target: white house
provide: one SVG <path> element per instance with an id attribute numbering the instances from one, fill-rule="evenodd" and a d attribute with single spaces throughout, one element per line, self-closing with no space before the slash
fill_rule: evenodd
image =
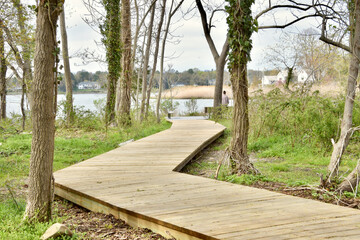
<path id="1" fill-rule="evenodd" d="M 304 70 L 299 70 L 297 74 L 298 77 L 297 81 L 300 83 L 310 82 L 314 82 L 315 80 L 315 78 L 313 74 L 311 74 Z"/>
<path id="2" fill-rule="evenodd" d="M 79 90 L 88 89 L 100 89 L 101 87 L 99 83 L 95 82 L 80 82 L 77 86 Z"/>
<path id="3" fill-rule="evenodd" d="M 266 75 L 263 76 L 261 82 L 262 80 L 262 85 L 270 85 L 276 83 L 278 79 L 277 80 L 277 76 L 264 76 Z"/>
<path id="4" fill-rule="evenodd" d="M 271 76 L 265 76 L 265 74 L 262 78 L 262 85 L 271 85 L 277 83 L 284 83 L 286 80 L 288 73 L 288 71 L 286 70 L 281 70 L 277 75 Z M 300 83 L 311 82 L 315 81 L 313 75 L 309 75 L 306 71 L 302 69 L 300 70 L 294 69 L 293 73 L 293 77 L 292 81 Z"/>

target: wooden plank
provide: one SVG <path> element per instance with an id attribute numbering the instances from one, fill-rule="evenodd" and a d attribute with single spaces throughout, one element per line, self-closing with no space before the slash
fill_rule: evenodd
<path id="1" fill-rule="evenodd" d="M 290 196 L 259 189 L 252 188 L 171 171 L 181 169 L 196 154 L 222 134 L 225 128 L 219 124 L 209 121 L 201 120 L 175 121 L 170 129 L 154 135 L 144 138 L 59 171 L 55 173 L 56 189 L 56 194 L 91 210 L 109 213 L 126 221 L 132 226 L 149 228 L 167 237 L 173 236 L 179 239 L 298 239 L 323 239 L 328 237 L 346 239 L 353 239 L 360 234 L 360 228 L 352 222 L 360 222 L 359 211 Z"/>

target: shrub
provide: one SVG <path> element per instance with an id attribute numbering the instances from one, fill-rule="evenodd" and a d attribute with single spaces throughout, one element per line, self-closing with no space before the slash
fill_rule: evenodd
<path id="1" fill-rule="evenodd" d="M 189 100 L 185 102 L 185 107 L 187 108 L 187 112 L 190 116 L 194 116 L 198 115 L 198 111 L 197 100 L 198 99 L 193 98 L 189 99 Z"/>
<path id="2" fill-rule="evenodd" d="M 255 97 L 251 99 L 249 106 L 250 122 L 250 134 L 252 138 L 267 137 L 273 135 L 282 135 L 291 137 L 292 144 L 297 142 L 317 144 L 327 149 L 331 148 L 331 139 L 337 139 L 339 130 L 340 120 L 342 116 L 344 107 L 344 98 L 334 98 L 322 97 L 316 92 L 312 94 L 306 93 L 295 92 L 291 95 L 283 93 L 277 88 L 266 94 L 258 92 Z M 358 104 L 355 104 L 354 111 L 354 124 L 360 125 L 360 110 Z"/>

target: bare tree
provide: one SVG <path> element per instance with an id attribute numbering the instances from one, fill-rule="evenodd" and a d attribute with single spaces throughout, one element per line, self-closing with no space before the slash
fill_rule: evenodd
<path id="1" fill-rule="evenodd" d="M 357 0 L 353 1 L 347 1 L 349 7 L 348 12 L 348 19 L 349 25 L 347 25 L 347 21 L 342 18 L 338 18 L 340 23 L 344 23 L 346 29 L 349 29 L 349 44 L 348 46 L 342 43 L 343 35 L 340 34 L 340 39 L 334 40 L 329 37 L 327 33 L 327 19 L 324 18 L 322 28 L 322 33 L 320 40 L 350 52 L 351 58 L 349 68 L 344 111 L 342 120 L 340 137 L 336 143 L 333 140 L 333 150 L 328 169 L 327 183 L 330 183 L 334 178 L 338 176 L 338 172 L 342 157 L 353 133 L 359 128 L 353 128 L 353 121 L 352 123 L 354 102 L 356 93 L 357 83 L 357 79 L 359 74 L 360 44 L 360 1 Z M 339 187 L 339 190 L 348 190 L 355 186 L 351 183 L 355 182 L 357 187 L 359 182 L 358 175 L 358 171 L 359 167 L 357 166 L 354 170 Z"/>
<path id="2" fill-rule="evenodd" d="M 73 103 L 72 84 L 70 66 L 69 60 L 68 47 L 67 34 L 66 30 L 65 17 L 65 8 L 63 5 L 63 9 L 60 15 L 60 28 L 61 36 L 62 48 L 62 52 L 64 67 L 65 86 L 66 88 L 66 101 L 65 105 L 66 119 L 67 124 L 70 125 L 73 121 Z"/>
<path id="3" fill-rule="evenodd" d="M 0 28 L 0 102 L 0 120 L 7 118 L 6 117 L 6 92 L 7 94 L 6 85 L 6 75 L 7 69 L 5 51 L 5 42 L 2 28 Z"/>
<path id="4" fill-rule="evenodd" d="M 217 49 L 211 36 L 211 28 L 214 27 L 212 23 L 213 16 L 217 11 L 221 11 L 221 9 L 215 9 L 212 13 L 210 18 L 208 22 L 206 12 L 202 4 L 201 0 L 196 0 L 196 4 L 199 11 L 201 17 L 204 34 L 212 54 L 216 65 L 216 80 L 214 94 L 214 108 L 215 108 L 221 105 L 222 97 L 223 80 L 224 76 L 224 71 L 226 60 L 228 54 L 229 48 L 228 38 L 226 38 L 225 42 L 222 49 L 221 53 L 219 54 Z"/>
<path id="5" fill-rule="evenodd" d="M 145 53 L 144 57 L 144 61 L 142 77 L 142 97 L 140 109 L 140 120 L 142 121 L 144 117 L 145 111 L 146 92 L 147 88 L 147 83 L 148 67 L 150 55 L 151 46 L 152 38 L 153 25 L 155 14 L 156 4 L 152 6 L 151 14 L 147 31 L 147 40 Z"/>
<path id="6" fill-rule="evenodd" d="M 277 43 L 275 46 L 269 47 L 266 51 L 265 56 L 265 60 L 279 70 L 286 69 L 287 73 L 286 79 L 284 79 L 284 88 L 290 92 L 289 85 L 294 75 L 294 68 L 298 65 L 299 59 L 299 53 L 297 50 L 298 46 L 296 41 L 294 37 L 289 34 L 285 34 L 279 39 L 281 43 Z"/>
<path id="7" fill-rule="evenodd" d="M 146 109 L 145 113 L 145 117 L 149 116 L 148 115 L 149 108 L 150 102 L 151 92 L 153 85 L 153 81 L 154 79 L 157 66 L 157 64 L 159 49 L 160 40 L 162 27 L 165 15 L 166 4 L 166 0 L 163 0 L 161 8 L 161 12 L 158 25 L 155 42 L 155 52 L 154 52 L 152 72 L 150 77 L 149 84 L 147 92 Z"/>
<path id="8" fill-rule="evenodd" d="M 53 176 L 54 136 L 55 131 L 54 94 L 57 81 L 54 77 L 54 71 L 56 56 L 53 55 L 56 53 L 56 36 L 57 20 L 62 8 L 63 1 L 55 0 L 50 0 L 46 1 L 40 1 L 38 7 L 36 25 L 37 26 L 35 36 L 36 42 L 34 60 L 34 80 L 32 90 L 33 97 L 37 100 L 32 102 L 32 134 L 33 132 L 31 151 L 29 181 L 29 187 L 25 217 L 31 221 L 48 221 L 51 217 L 51 207 L 53 196 L 52 186 Z"/>
<path id="9" fill-rule="evenodd" d="M 131 23 L 130 0 L 122 0 L 121 16 L 122 18 L 122 26 L 121 30 L 122 32 L 121 36 L 122 42 L 122 59 L 121 63 L 122 67 L 121 72 L 121 81 L 118 83 L 121 87 L 121 98 L 119 111 L 120 125 L 129 125 L 131 122 L 130 112 L 131 102 L 130 93 L 131 89 L 132 77 L 132 70 L 131 41 Z"/>
<path id="10" fill-rule="evenodd" d="M 31 106 L 32 95 L 27 93 L 31 92 L 32 73 L 31 64 L 31 53 L 32 49 L 31 48 L 33 39 L 31 38 L 31 34 L 28 26 L 26 22 L 29 20 L 28 14 L 25 7 L 21 4 L 20 0 L 11 0 L 12 6 L 8 6 L 11 10 L 10 15 L 6 16 L 0 15 L 0 26 L 3 30 L 5 34 L 5 39 L 13 53 L 17 65 L 21 70 L 23 74 L 18 74 L 17 68 L 9 64 L 9 66 L 17 77 L 22 83 L 22 94 L 20 106 L 21 106 L 22 118 L 22 129 L 25 129 L 26 116 L 25 107 L 25 94 L 29 100 Z M 17 22 L 13 25 L 18 27 L 11 27 L 10 21 Z"/>
<path id="11" fill-rule="evenodd" d="M 170 25 L 172 18 L 181 6 L 183 4 L 184 0 L 182 0 L 177 3 L 176 4 L 175 0 L 171 0 L 171 4 L 170 5 L 166 23 L 164 31 L 164 35 L 163 35 L 161 52 L 160 61 L 160 67 L 159 88 L 159 93 L 158 91 L 156 110 L 157 122 L 160 122 L 160 105 L 162 92 L 163 82 L 164 62 L 165 55 L 165 51 L 167 38 L 169 31 Z"/>
<path id="12" fill-rule="evenodd" d="M 298 46 L 297 50 L 299 53 L 299 65 L 304 69 L 309 70 L 309 76 L 313 76 L 314 81 L 319 81 L 325 78 L 328 71 L 330 67 L 336 65 L 336 57 L 338 53 L 335 48 L 323 42 L 318 40 L 319 33 L 311 28 L 310 29 L 306 29 L 299 34 L 297 34 L 296 42 Z"/>

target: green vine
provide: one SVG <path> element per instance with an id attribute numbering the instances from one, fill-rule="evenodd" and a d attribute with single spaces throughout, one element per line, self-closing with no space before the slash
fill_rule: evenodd
<path id="1" fill-rule="evenodd" d="M 234 65 L 245 64 L 252 59 L 250 59 L 250 54 L 252 47 L 252 43 L 251 36 L 253 32 L 257 32 L 258 26 L 257 21 L 252 18 L 251 6 L 256 0 L 225 0 L 230 4 L 224 8 L 228 14 L 227 23 L 229 28 L 228 33 L 230 49 L 229 56 L 229 68 L 230 72 Z"/>
<path id="2" fill-rule="evenodd" d="M 121 71 L 121 58 L 122 54 L 121 37 L 121 28 L 120 5 L 120 0 L 103 0 L 102 3 L 106 11 L 106 18 L 104 24 L 100 26 L 100 31 L 103 37 L 102 41 L 106 49 L 106 58 L 108 65 L 108 94 L 106 106 L 106 113 L 105 120 L 107 125 L 114 118 L 115 112 L 114 113 L 115 105 L 115 93 L 116 83 L 117 79 L 119 79 Z"/>

